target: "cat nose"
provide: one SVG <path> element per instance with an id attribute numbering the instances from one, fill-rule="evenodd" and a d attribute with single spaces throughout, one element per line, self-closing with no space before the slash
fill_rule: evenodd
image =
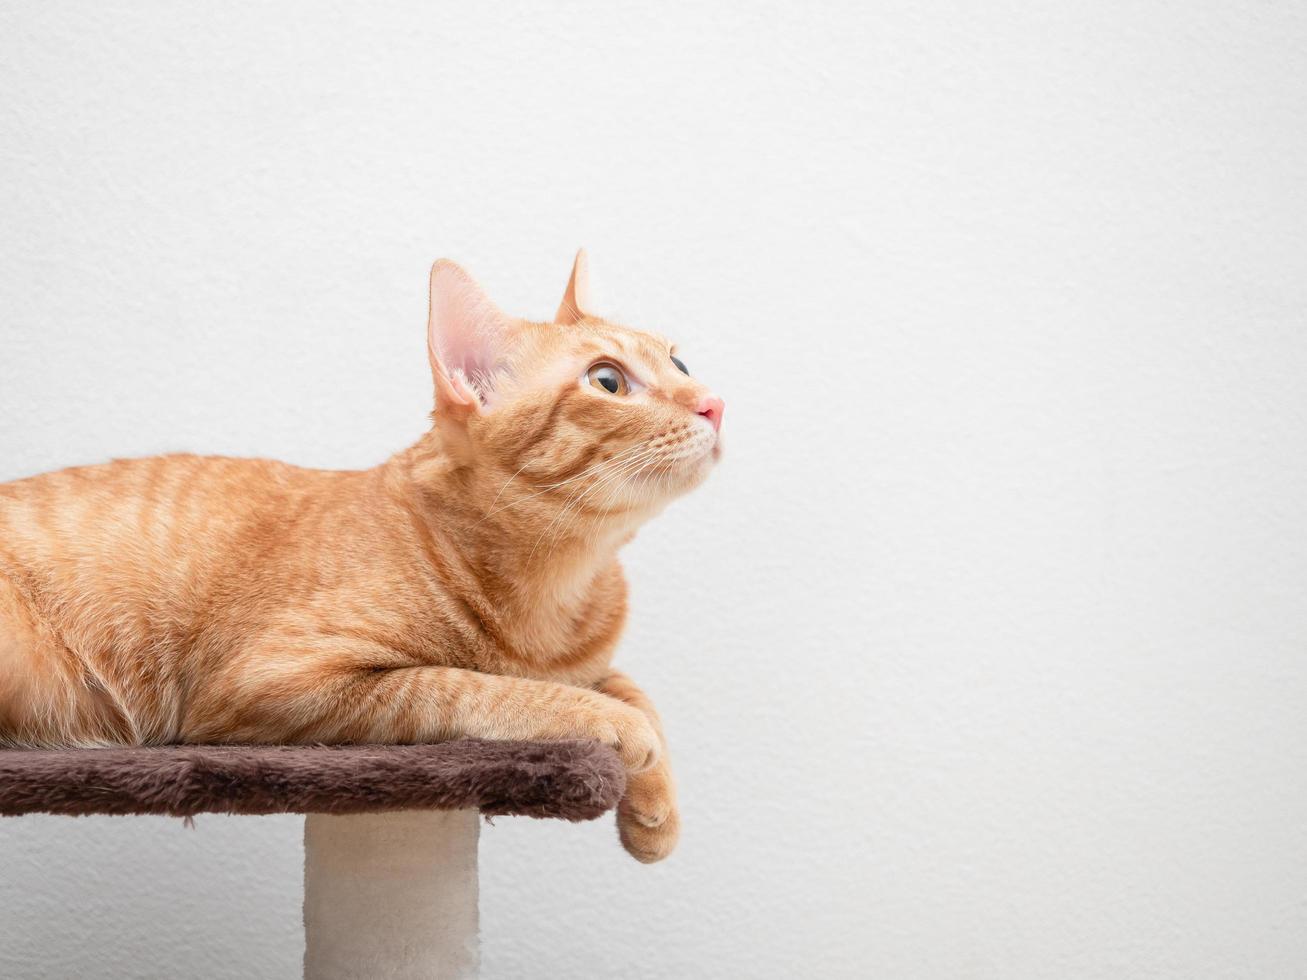
<path id="1" fill-rule="evenodd" d="M 714 396 L 704 396 L 699 402 L 696 410 L 698 415 L 705 417 L 712 425 L 715 431 L 719 431 L 724 411 L 724 402 L 721 398 Z"/>

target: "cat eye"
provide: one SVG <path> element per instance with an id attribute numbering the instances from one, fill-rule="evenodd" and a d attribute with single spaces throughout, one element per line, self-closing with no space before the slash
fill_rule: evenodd
<path id="1" fill-rule="evenodd" d="M 624 373 L 612 363 L 600 362 L 589 368 L 586 375 L 587 380 L 591 386 L 615 395 L 624 395 L 630 393 L 630 385 Z"/>
<path id="2" fill-rule="evenodd" d="M 689 372 L 687 367 L 684 362 L 674 355 L 669 355 L 672 362 L 680 371 L 688 376 Z"/>

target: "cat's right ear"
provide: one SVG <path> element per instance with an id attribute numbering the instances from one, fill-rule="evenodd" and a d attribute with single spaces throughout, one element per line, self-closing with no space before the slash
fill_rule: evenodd
<path id="1" fill-rule="evenodd" d="M 459 418 L 478 413 L 492 400 L 495 379 L 502 366 L 510 322 L 466 271 L 449 260 L 441 259 L 432 266 L 430 277 L 428 334 L 428 353 L 435 389 L 437 413 Z"/>
<path id="2" fill-rule="evenodd" d="M 592 302 L 588 256 L 583 248 L 578 250 L 564 296 L 555 317 L 555 322 L 564 325 L 572 325 L 587 317 L 594 316 Z"/>

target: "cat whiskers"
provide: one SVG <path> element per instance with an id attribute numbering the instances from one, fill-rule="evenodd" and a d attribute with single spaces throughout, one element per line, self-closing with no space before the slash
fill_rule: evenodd
<path id="1" fill-rule="evenodd" d="M 529 462 L 520 467 L 503 485 L 491 502 L 486 514 L 473 526 L 476 527 L 496 514 L 529 501 L 544 494 L 576 482 L 608 466 L 636 453 L 644 447 L 638 445 L 620 453 L 610 459 L 602 460 L 570 478 L 554 483 L 542 485 L 539 490 L 526 496 L 510 502 L 495 510 L 495 505 L 509 485 L 529 466 Z"/>
<path id="2" fill-rule="evenodd" d="M 640 445 L 622 454 L 612 462 L 610 472 L 604 474 L 590 485 L 574 490 L 535 541 L 528 560 L 533 557 L 540 544 L 548 537 L 552 536 L 555 543 L 568 524 L 568 518 L 574 514 L 578 514 L 585 499 L 619 478 L 628 470 L 642 462 L 651 451 L 650 447 Z M 550 535 L 556 528 L 558 533 Z"/>
<path id="3" fill-rule="evenodd" d="M 537 538 L 534 544 L 528 560 L 533 557 L 541 542 L 557 528 L 557 534 L 553 536 L 551 551 L 558 538 L 566 528 L 569 516 L 576 517 L 585 498 L 618 479 L 627 471 L 645 460 L 646 456 L 653 451 L 650 447 L 640 445 L 620 455 L 611 462 L 613 469 L 590 485 L 573 491 L 555 516 Z"/>
<path id="4" fill-rule="evenodd" d="M 550 537 L 549 555 L 570 529 L 579 519 L 583 504 L 587 497 L 604 490 L 603 506 L 607 506 L 627 486 L 662 455 L 663 445 L 641 445 L 634 448 L 638 452 L 623 454 L 627 457 L 610 472 L 605 474 L 591 485 L 579 491 L 575 491 L 534 543 L 528 561 L 546 537 Z"/>

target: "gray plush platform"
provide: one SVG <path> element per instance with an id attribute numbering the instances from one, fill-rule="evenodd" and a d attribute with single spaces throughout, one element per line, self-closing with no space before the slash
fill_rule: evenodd
<path id="1" fill-rule="evenodd" d="M 0 815 L 45 814 L 161 814 L 186 817 L 202 813 L 264 814 L 289 812 L 347 814 L 419 809 L 478 810 L 487 815 L 519 815 L 577 820 L 593 819 L 617 805 L 625 786 L 624 769 L 613 751 L 595 742 L 502 742 L 462 740 L 432 745 L 388 746 L 175 746 L 140 748 L 0 750 Z"/>

